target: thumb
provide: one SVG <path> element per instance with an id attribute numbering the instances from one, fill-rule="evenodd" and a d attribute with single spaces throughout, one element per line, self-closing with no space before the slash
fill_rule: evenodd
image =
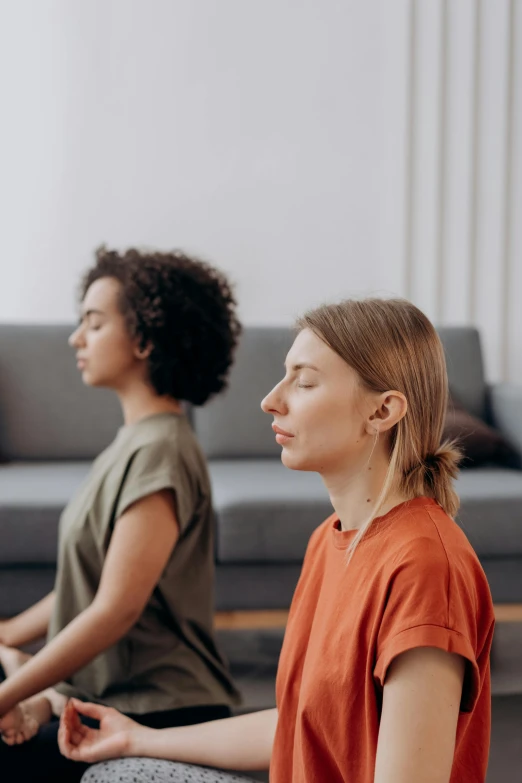
<path id="1" fill-rule="evenodd" d="M 87 702 L 83 702 L 75 698 L 71 698 L 71 702 L 76 712 L 99 721 L 106 715 L 107 708 L 102 705 Z"/>

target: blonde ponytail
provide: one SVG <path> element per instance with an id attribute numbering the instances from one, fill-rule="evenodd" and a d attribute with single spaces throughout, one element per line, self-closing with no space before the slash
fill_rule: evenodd
<path id="1" fill-rule="evenodd" d="M 458 466 L 462 456 L 461 452 L 455 442 L 445 441 L 432 455 L 428 454 L 409 470 L 405 472 L 400 483 L 401 488 L 406 496 L 411 497 L 423 495 L 434 498 L 446 511 L 450 517 L 455 517 L 459 507 L 459 499 L 453 487 L 453 481 L 457 476 L 459 470 Z"/>

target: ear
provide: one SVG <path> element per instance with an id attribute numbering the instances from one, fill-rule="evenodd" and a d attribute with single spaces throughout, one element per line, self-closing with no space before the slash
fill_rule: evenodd
<path id="1" fill-rule="evenodd" d="M 406 398 L 402 392 L 393 390 L 385 392 L 378 397 L 376 406 L 370 414 L 366 423 L 366 432 L 372 435 L 381 434 L 388 431 L 400 421 L 405 416 L 408 407 Z"/>
<path id="2" fill-rule="evenodd" d="M 145 347 L 141 347 L 137 341 L 134 347 L 134 354 L 138 359 L 143 360 L 147 359 L 150 355 L 152 351 L 152 344 L 148 343 Z"/>

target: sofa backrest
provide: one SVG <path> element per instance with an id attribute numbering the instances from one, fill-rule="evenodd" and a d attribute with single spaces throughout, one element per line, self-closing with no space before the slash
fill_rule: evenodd
<path id="1" fill-rule="evenodd" d="M 193 409 L 193 420 L 198 437 L 208 458 L 268 457 L 280 455 L 280 448 L 275 441 L 270 425 L 270 418 L 260 410 L 260 402 L 266 394 L 283 376 L 283 365 L 286 354 L 293 341 L 294 333 L 290 328 L 254 327 L 245 329 L 232 372 L 228 390 L 201 408 Z M 468 410 L 479 417 L 484 417 L 486 391 L 478 330 L 471 327 L 443 327 L 438 330 L 445 350 L 450 384 L 450 388 Z"/>
<path id="2" fill-rule="evenodd" d="M 284 361 L 294 338 L 294 333 L 289 327 L 248 327 L 243 333 L 231 374 L 228 389 L 201 408 L 193 408 L 193 421 L 198 438 L 208 458 L 259 457 L 279 456 L 281 450 L 270 427 L 270 418 L 260 410 L 260 403 L 264 396 L 280 381 L 284 374 Z"/>
<path id="3" fill-rule="evenodd" d="M 66 325 L 14 325 L 0 324 L 0 459 L 5 460 L 33 460 L 92 459 L 111 442 L 122 422 L 119 404 L 115 395 L 108 391 L 84 386 L 76 366 L 74 350 L 68 346 L 67 339 L 74 327 Z"/>
<path id="4" fill-rule="evenodd" d="M 84 386 L 75 365 L 74 351 L 66 344 L 73 325 L 0 325 L 0 460 L 37 460 L 92 459 L 111 441 L 122 422 L 119 404 L 113 392 Z M 294 337 L 293 329 L 284 327 L 250 327 L 245 329 L 231 374 L 229 389 L 202 408 L 193 409 L 192 416 L 199 439 L 209 458 L 260 457 L 277 456 L 281 453 L 270 428 L 270 419 L 260 409 L 260 401 L 283 376 L 283 363 Z M 451 389 L 467 409 L 476 415 L 484 418 L 486 393 L 479 336 L 476 329 L 469 327 L 443 327 L 438 330 L 445 348 Z"/>
<path id="5" fill-rule="evenodd" d="M 445 351 L 447 368 L 450 390 L 464 407 L 471 413 L 479 418 L 486 419 L 486 397 L 487 393 L 479 331 L 473 327 L 438 327 L 438 332 Z"/>

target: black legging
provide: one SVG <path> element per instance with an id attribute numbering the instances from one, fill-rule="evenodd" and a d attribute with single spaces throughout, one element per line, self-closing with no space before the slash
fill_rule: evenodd
<path id="1" fill-rule="evenodd" d="M 37 735 L 23 745 L 9 746 L 0 741 L 0 780 L 4 783 L 60 783 L 78 783 L 89 765 L 82 762 L 71 761 L 60 754 L 57 738 L 59 722 L 55 717 L 52 722 L 41 727 Z M 229 707 L 212 705 L 185 708 L 141 715 L 128 715 L 133 719 L 145 726 L 158 729 L 195 724 L 230 717 Z M 82 716 L 82 721 L 91 726 L 96 727 L 98 722 Z M 0 681 L 3 674 L 0 667 Z"/>

